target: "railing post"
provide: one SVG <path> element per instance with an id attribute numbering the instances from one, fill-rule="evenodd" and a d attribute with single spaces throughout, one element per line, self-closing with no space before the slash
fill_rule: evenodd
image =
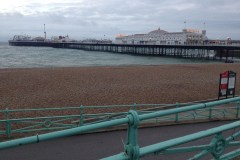
<path id="1" fill-rule="evenodd" d="M 10 138 L 11 130 L 11 124 L 9 120 L 9 111 L 7 107 L 5 110 L 6 124 L 6 126 L 5 126 L 7 138 Z"/>
<path id="2" fill-rule="evenodd" d="M 136 111 L 137 106 L 135 102 L 131 108 L 130 106 L 131 109 Z"/>
<path id="3" fill-rule="evenodd" d="M 79 126 L 82 126 L 84 123 L 84 106 L 82 104 L 80 107 L 80 113 Z"/>
<path id="4" fill-rule="evenodd" d="M 237 111 L 236 118 L 240 118 L 239 117 L 240 112 L 239 114 L 240 111 L 240 106 L 237 106 Z"/>
<path id="5" fill-rule="evenodd" d="M 224 118 L 226 118 L 226 109 L 224 109 L 223 112 Z"/>
<path id="6" fill-rule="evenodd" d="M 125 149 L 125 154 L 128 156 L 129 160 L 139 160 L 139 153 L 138 136 L 138 131 L 139 117 L 137 112 L 133 110 L 130 110 L 127 116 L 129 120 L 128 127 L 127 141 L 124 147 Z"/>
<path id="7" fill-rule="evenodd" d="M 179 113 L 176 113 L 175 122 L 178 122 L 179 120 Z M 179 103 L 177 101 L 176 106 L 177 109 L 179 107 Z"/>
<path id="8" fill-rule="evenodd" d="M 212 119 L 212 108 L 209 108 L 209 120 Z"/>

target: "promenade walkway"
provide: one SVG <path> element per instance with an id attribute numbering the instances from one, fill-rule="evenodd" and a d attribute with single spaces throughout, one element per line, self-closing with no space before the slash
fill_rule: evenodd
<path id="1" fill-rule="evenodd" d="M 32 144 L 24 146 L 3 150 L 0 151 L 1 158 L 0 159 L 5 160 L 54 160 L 52 159 L 61 160 L 93 160 L 102 158 L 110 156 L 119 153 L 123 151 L 123 141 L 125 141 L 127 133 L 125 129 L 121 131 L 117 131 L 101 133 L 88 134 L 75 136 L 53 140 L 39 143 L 40 144 Z M 215 121 L 217 122 L 212 122 L 193 124 L 189 124 L 146 128 L 139 129 L 139 142 L 140 146 L 145 146 L 176 137 L 184 136 L 185 135 L 203 130 L 226 124 L 232 121 Z M 142 158 L 145 160 L 168 160 L 180 160 L 190 158 L 193 153 L 189 153 L 185 154 L 181 154 L 165 155 L 153 156 Z M 206 144 L 210 143 L 212 137 L 211 137 L 194 142 L 191 142 L 191 145 L 196 144 Z M 230 135 L 234 131 L 229 131 L 224 134 Z"/>

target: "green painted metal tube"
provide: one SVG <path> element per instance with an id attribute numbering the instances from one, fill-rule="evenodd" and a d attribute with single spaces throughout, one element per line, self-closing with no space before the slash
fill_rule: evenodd
<path id="1" fill-rule="evenodd" d="M 176 113 L 175 118 L 175 122 L 178 122 L 179 120 L 179 115 L 180 114 Z M 179 103 L 176 103 L 176 108 L 180 107 L 179 106 Z"/>
<path id="2" fill-rule="evenodd" d="M 33 143 L 37 143 L 39 142 L 57 138 L 75 135 L 87 132 L 94 130 L 105 128 L 118 125 L 125 124 L 129 122 L 129 119 L 127 118 L 121 118 L 123 119 L 118 119 L 105 122 L 102 122 L 97 124 L 93 124 L 85 126 L 78 127 L 61 131 L 54 132 L 45 134 L 39 135 L 23 138 L 18 139 L 9 141 L 3 142 L 0 143 L 0 149 L 10 148 L 11 147 L 23 145 Z"/>
<path id="3" fill-rule="evenodd" d="M 197 154 L 193 157 L 187 160 L 198 160 L 203 158 L 201 157 L 203 157 L 209 153 L 211 151 L 209 150 L 205 150 Z"/>
<path id="4" fill-rule="evenodd" d="M 42 117 L 28 118 L 13 119 L 10 119 L 8 120 L 12 122 L 25 121 L 40 120 L 52 119 L 65 118 L 79 118 L 79 115 L 68 115 L 66 116 L 58 116 L 46 117 Z M 0 120 L 0 123 L 7 121 L 5 120 Z"/>
<path id="5" fill-rule="evenodd" d="M 5 120 L 6 118 L 5 122 L 6 134 L 8 138 L 10 138 L 11 128 L 11 122 L 9 120 L 9 114 L 10 114 L 8 110 L 8 108 L 6 108 L 5 113 Z"/>
<path id="6" fill-rule="evenodd" d="M 239 118 L 240 112 L 240 107 L 238 105 L 237 110 L 236 118 Z"/>
<path id="7" fill-rule="evenodd" d="M 240 101 L 240 97 L 234 97 L 236 98 L 227 99 L 211 102 L 199 104 L 183 107 L 179 108 L 171 109 L 160 111 L 159 111 L 152 113 L 141 115 L 139 117 L 140 120 L 145 120 L 161 116 L 165 116 L 170 114 L 174 114 L 182 112 L 184 112 L 197 109 L 205 108 L 214 106 L 218 105 L 227 104 L 227 103 Z"/>
<path id="8" fill-rule="evenodd" d="M 221 132 L 235 128 L 240 127 L 240 121 L 239 121 L 228 124 L 203 131 L 192 134 L 177 138 L 169 140 L 155 144 L 140 148 L 140 157 L 146 156 L 148 155 L 162 151 L 163 151 L 168 148 L 179 145 L 202 138 L 216 134 Z M 126 159 L 126 155 L 123 153 L 122 153 L 109 157 L 103 159 L 105 160 L 124 160 Z"/>
<path id="9" fill-rule="evenodd" d="M 61 131 L 54 132 L 26 138 L 23 138 L 19 139 L 0 143 L 0 149 L 12 147 L 24 144 L 33 143 L 52 139 L 57 138 L 74 135 L 79 134 L 90 131 L 109 127 L 128 123 L 130 119 L 126 118 L 120 118 L 122 119 L 117 119 L 109 121 L 103 122 L 98 123 L 80 127 L 65 130 Z M 240 101 L 240 97 L 236 97 L 236 98 L 227 99 L 203 104 L 199 104 L 175 109 L 171 109 L 163 111 L 158 111 L 158 112 L 141 115 L 139 116 L 139 120 L 144 120 L 158 117 L 173 114 L 192 110 L 209 107 L 228 103 L 238 101 Z"/>
<path id="10" fill-rule="evenodd" d="M 128 156 L 124 153 L 120 153 L 120 154 L 115 155 L 105 158 L 99 159 L 102 160 L 129 160 Z"/>
<path id="11" fill-rule="evenodd" d="M 240 131 L 236 133 L 235 133 L 232 135 L 226 138 L 226 141 L 229 142 L 233 140 L 238 139 L 240 136 Z"/>
<path id="12" fill-rule="evenodd" d="M 84 106 L 81 105 L 80 110 L 79 124 L 81 127 L 84 123 Z"/>
<path id="13" fill-rule="evenodd" d="M 209 108 L 209 120 L 213 119 L 212 118 L 212 108 Z"/>
<path id="14" fill-rule="evenodd" d="M 211 147 L 210 144 L 206 145 L 192 146 L 184 147 L 174 148 L 168 149 L 160 153 L 161 154 L 172 154 L 179 153 L 192 152 L 206 150 L 210 148 Z"/>
<path id="15" fill-rule="evenodd" d="M 240 142 L 238 141 L 232 141 L 234 142 L 230 142 L 229 141 L 228 146 L 240 146 Z"/>
<path id="16" fill-rule="evenodd" d="M 236 157 L 240 156 L 240 149 L 233 151 L 221 156 L 219 159 L 220 160 L 231 160 Z"/>
<path id="17" fill-rule="evenodd" d="M 144 156 L 150 154 L 154 152 L 158 152 L 165 149 L 182 144 L 188 142 L 212 135 L 213 135 L 220 132 L 228 130 L 235 128 L 240 127 L 240 121 L 238 121 L 229 124 L 214 128 L 199 132 L 185 136 L 173 139 L 167 141 L 141 148 L 140 151 L 140 156 Z"/>
<path id="18" fill-rule="evenodd" d="M 76 110 L 80 108 L 81 106 L 79 107 L 70 107 L 54 108 L 40 108 L 24 109 L 9 109 L 8 112 L 20 112 L 37 111 L 41 111 L 58 110 Z M 85 109 L 92 108 L 90 109 L 97 108 L 126 108 L 135 106 L 131 104 L 129 105 L 116 105 L 100 106 L 84 106 L 84 110 Z M 166 106 L 170 107 L 171 106 L 175 106 L 175 104 L 137 104 L 135 105 L 136 107 L 141 106 L 157 106 L 161 107 L 162 105 L 162 107 Z M 191 103 L 182 103 L 179 105 L 191 105 Z M 0 110 L 0 113 L 5 113 L 6 111 L 4 110 Z"/>

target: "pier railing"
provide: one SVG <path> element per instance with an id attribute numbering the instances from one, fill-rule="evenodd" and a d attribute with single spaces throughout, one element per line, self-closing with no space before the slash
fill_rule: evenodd
<path id="1" fill-rule="evenodd" d="M 234 146 L 240 146 L 240 142 L 237 140 L 240 136 L 240 131 L 236 130 L 236 128 L 240 128 L 240 121 L 238 121 L 225 125 L 196 133 L 173 139 L 158 143 L 148 146 L 140 148 L 138 142 L 138 126 L 146 121 L 166 116 L 179 114 L 190 111 L 195 111 L 199 109 L 209 109 L 216 106 L 223 105 L 240 101 L 240 97 L 234 97 L 236 98 L 227 99 L 216 101 L 192 105 L 177 108 L 158 111 L 155 111 L 151 113 L 140 114 L 136 111 L 132 110 L 129 111 L 126 117 L 122 118 L 119 118 L 108 121 L 85 125 L 70 129 L 44 134 L 24 138 L 3 142 L 0 143 L 0 149 L 3 149 L 16 146 L 32 143 L 37 143 L 51 139 L 69 136 L 107 128 L 115 126 L 128 125 L 127 135 L 127 139 L 124 148 L 124 152 L 104 159 L 110 159 L 118 160 L 116 159 L 136 160 L 142 157 L 149 155 L 167 154 L 172 153 L 193 152 L 200 151 L 190 159 L 199 159 L 203 157 L 208 154 L 215 159 L 219 159 L 226 160 L 240 155 L 240 150 L 238 149 L 225 154 L 225 149 Z M 195 146 L 179 147 L 179 145 L 207 137 L 215 135 L 211 141 L 207 144 Z M 231 135 L 225 138 L 222 133 L 233 129 L 234 129 Z"/>
<path id="2" fill-rule="evenodd" d="M 72 128 L 89 124 L 101 122 L 123 117 L 125 117 L 130 109 L 137 111 L 140 113 L 146 113 L 162 109 L 180 107 L 193 104 L 193 103 L 178 103 L 174 104 L 142 104 L 120 105 L 96 106 L 85 106 L 73 107 L 51 108 L 44 108 L 22 109 L 11 109 L 7 108 L 4 110 L 0 110 L 0 135 L 5 136 L 9 138 L 22 136 L 26 133 L 40 133 L 46 132 L 65 129 Z"/>
<path id="3" fill-rule="evenodd" d="M 193 105 L 195 103 L 176 103 L 174 104 L 143 104 L 121 105 L 99 106 L 84 106 L 74 107 L 52 108 L 19 109 L 10 109 L 0 110 L 0 134 L 4 140 L 4 137 L 10 138 L 19 137 L 40 133 L 44 133 L 59 130 L 67 129 L 102 122 L 116 119 L 124 117 L 128 114 L 127 110 L 135 110 L 139 115 L 156 112 L 157 111 L 176 108 L 181 108 L 185 106 Z M 141 126 L 146 126 L 163 125 L 184 123 L 195 122 L 212 121 L 217 120 L 227 120 L 238 119 L 240 116 L 240 107 L 239 103 L 228 103 L 230 104 L 219 105 L 215 107 L 192 110 L 154 118 L 143 122 Z M 126 128 L 126 126 L 121 126 L 120 128 Z"/>

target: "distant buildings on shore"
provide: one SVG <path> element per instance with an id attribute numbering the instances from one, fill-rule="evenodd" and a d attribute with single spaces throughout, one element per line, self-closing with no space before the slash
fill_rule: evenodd
<path id="1" fill-rule="evenodd" d="M 159 28 L 158 29 L 150 32 L 146 34 L 137 34 L 125 36 L 120 34 L 121 35 L 117 35 L 115 42 L 118 44 L 142 44 L 161 45 L 197 45 L 202 44 L 208 39 L 206 35 L 206 30 L 201 30 L 203 31 L 192 29 L 183 29 L 183 31 L 181 32 L 168 32 Z"/>

